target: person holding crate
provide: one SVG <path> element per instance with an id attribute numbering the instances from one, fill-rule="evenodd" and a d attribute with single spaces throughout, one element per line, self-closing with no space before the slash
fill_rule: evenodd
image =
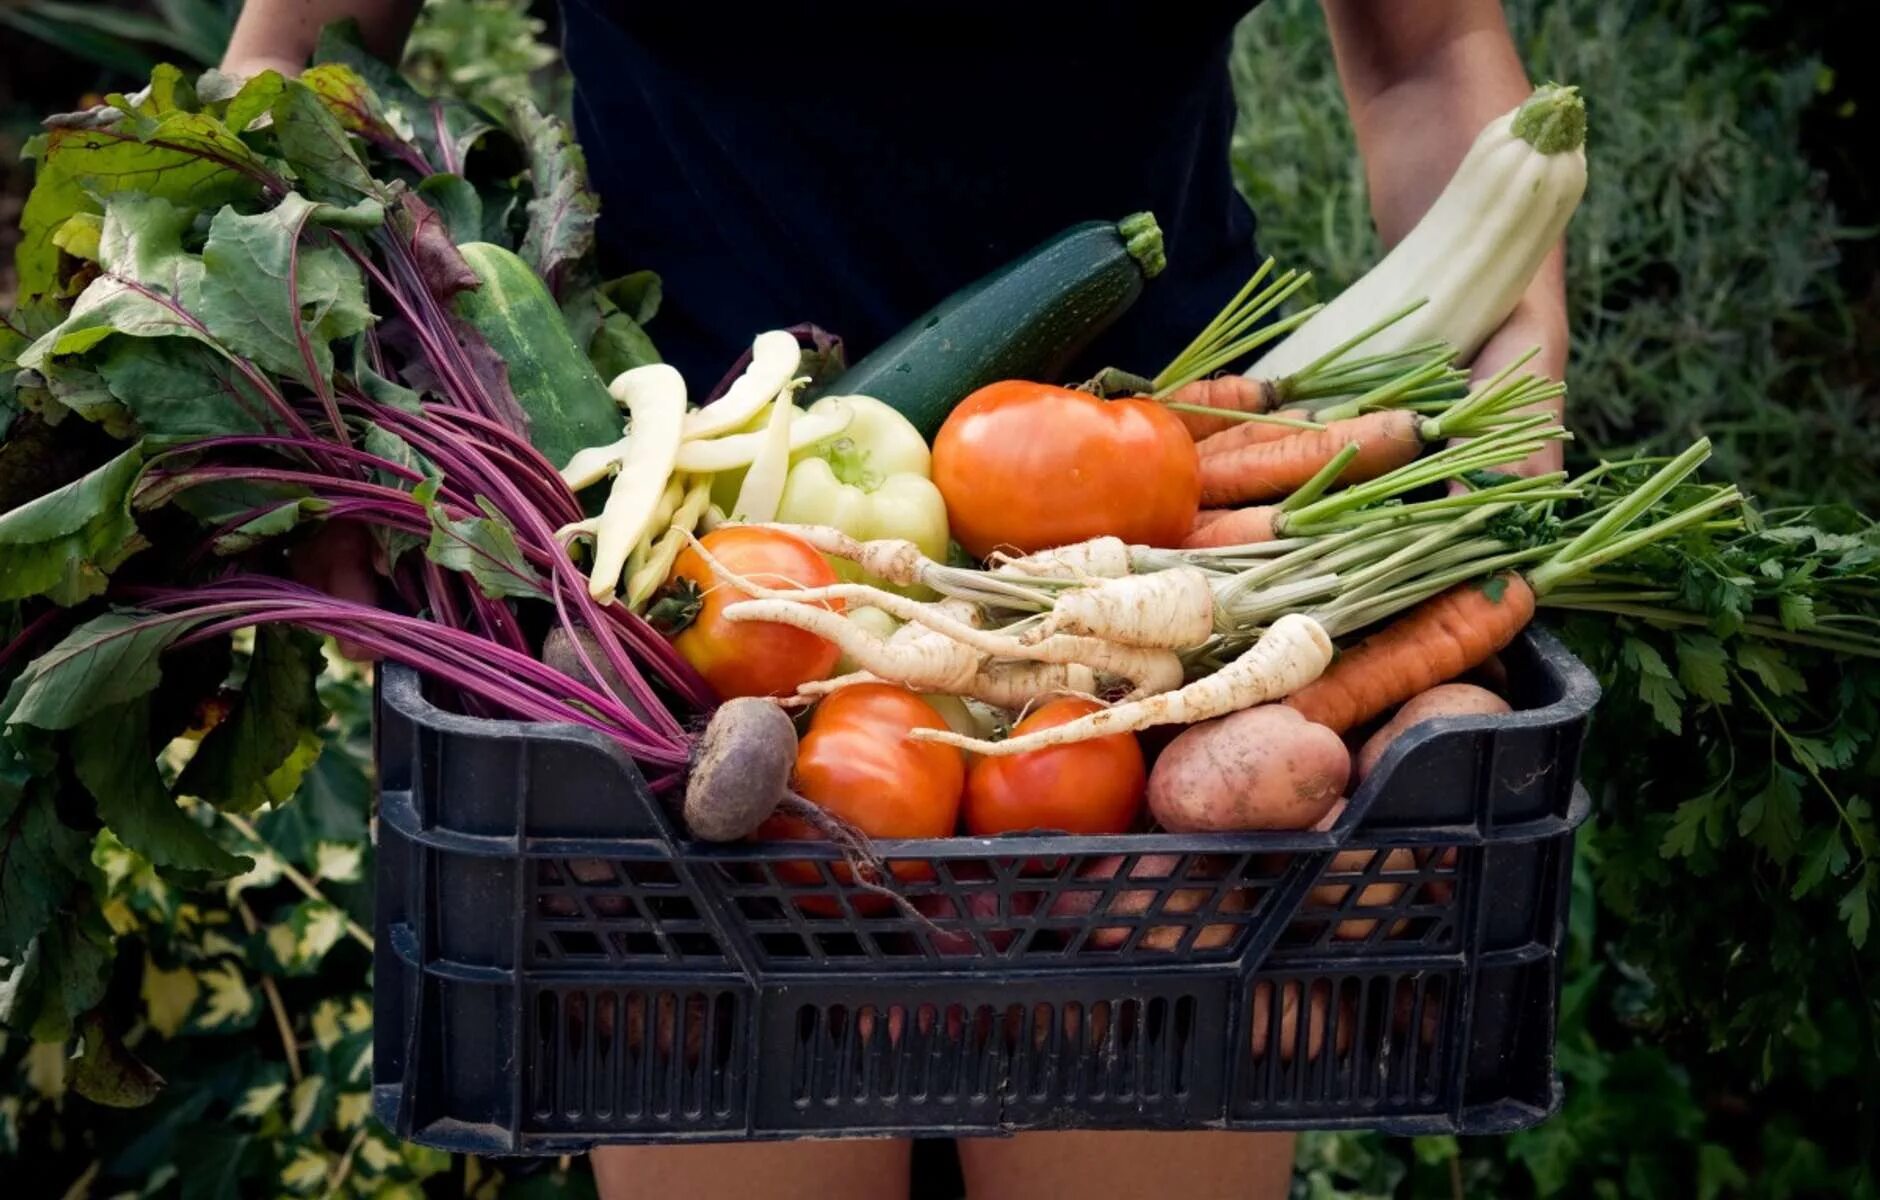
<path id="1" fill-rule="evenodd" d="M 687 376 L 716 377 L 756 331 L 813 319 L 866 351 L 943 296 L 1075 221 L 1148 210 L 1162 221 L 1169 253 L 1168 272 L 1097 349 L 1103 362 L 1158 363 L 1182 346 L 1257 264 L 1253 217 L 1232 186 L 1227 153 L 1237 114 L 1227 66 L 1234 28 L 1252 0 L 1202 0 L 1158 7 L 1091 0 L 961 0 L 932 10 L 864 0 L 724 6 L 562 0 L 563 50 L 574 79 L 576 128 L 603 203 L 602 254 L 661 273 L 666 297 L 658 328 L 660 351 Z M 1530 93 L 1498 0 L 1322 0 L 1381 235 L 1394 245 L 1430 206 L 1478 131 Z M 1283 1197 L 1291 1177 L 1292 1134 L 1056 1132 L 960 1142 L 960 1168 L 971 1200 Z M 888 1200 L 908 1195 L 911 1147 L 906 1139 L 598 1148 L 592 1162 L 605 1198 Z M 422 0 L 247 0 L 222 67 L 235 74 L 301 70 L 326 23 L 354 18 L 372 51 L 395 62 Z M 1561 378 L 1567 346 L 1563 256 L 1556 249 L 1504 326 L 1480 349 L 1472 369 L 1484 376 L 1538 344 L 1528 371 Z M 337 536 L 315 564 L 329 591 L 370 598 L 370 568 Z M 1557 467 L 1557 441 L 1532 466 Z"/>

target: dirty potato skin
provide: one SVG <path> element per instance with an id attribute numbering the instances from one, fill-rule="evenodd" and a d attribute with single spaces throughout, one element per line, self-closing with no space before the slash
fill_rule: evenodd
<path id="1" fill-rule="evenodd" d="M 1379 881 L 1363 886 L 1356 904 L 1363 907 L 1382 908 L 1395 904 L 1407 890 L 1409 884 Z M 1349 876 L 1361 874 L 1368 869 L 1378 851 L 1346 850 L 1335 854 L 1327 870 L 1331 874 Z M 1309 893 L 1308 905 L 1320 909 L 1334 909 L 1343 903 L 1352 885 L 1341 883 L 1315 885 Z M 1354 918 L 1338 922 L 1332 935 L 1339 940 L 1363 940 L 1371 937 L 1379 923 L 1376 919 Z M 1413 850 L 1399 846 L 1385 852 L 1384 872 L 1411 872 L 1419 866 Z M 1339 799 L 1313 828 L 1322 831 L 1330 829 L 1345 810 L 1345 802 Z M 1392 927 L 1388 936 L 1398 936 L 1408 927 L 1408 920 L 1398 920 Z"/>
<path id="2" fill-rule="evenodd" d="M 1155 925 L 1144 931 L 1135 945 L 1139 950 L 1169 952 L 1180 948 L 1190 929 L 1186 924 Z M 1182 861 L 1181 855 L 1152 854 L 1139 857 L 1128 877 L 1161 883 L 1175 875 Z M 1153 890 L 1118 891 L 1103 915 L 1128 918 L 1148 913 L 1155 904 L 1157 892 Z M 1210 888 L 1196 887 L 1176 890 L 1165 898 L 1156 912 L 1173 916 L 1198 912 L 1213 893 Z M 1052 915 L 1091 915 L 1102 893 L 1086 890 L 1071 890 L 1061 893 L 1052 905 Z M 1207 924 L 1196 933 L 1190 948 L 1197 951 L 1223 948 L 1232 942 L 1239 927 L 1233 924 Z M 1132 931 L 1128 926 L 1101 926 L 1091 930 L 1084 944 L 1088 949 L 1109 951 L 1123 947 Z M 1122 866 L 1125 856 L 1111 855 L 1092 860 L 1078 872 L 1082 878 L 1111 878 Z M 1225 892 L 1216 910 L 1222 914 L 1247 911 L 1249 898 L 1243 888 Z M 1218 879 L 1226 864 L 1211 859 L 1198 861 L 1185 877 L 1189 879 Z"/>
<path id="3" fill-rule="evenodd" d="M 1331 1016 L 1332 988 L 1326 980 L 1316 980 L 1309 985 L 1305 1055 L 1307 1062 L 1316 1061 L 1324 1050 L 1325 1037 Z M 1279 1036 L 1278 1056 L 1282 1063 L 1291 1063 L 1298 1054 L 1298 1032 L 1302 992 L 1307 990 L 1298 979 L 1277 984 L 1280 995 Z M 1251 1047 L 1253 1060 L 1260 1061 L 1266 1057 L 1272 1032 L 1272 1002 L 1275 985 L 1267 980 L 1255 983 L 1252 994 Z M 1356 1014 L 1350 996 L 1342 996 L 1339 1001 L 1339 1018 L 1334 1051 L 1341 1058 L 1350 1051 Z"/>
<path id="4" fill-rule="evenodd" d="M 1341 738 L 1330 729 L 1314 723 L 1282 704 L 1251 708 L 1193 726 L 1174 739 L 1160 756 L 1150 776 L 1148 797 L 1151 814 L 1166 831 L 1181 832 L 1308 829 L 1344 794 L 1350 775 L 1351 759 Z"/>
<path id="5" fill-rule="evenodd" d="M 1511 711 L 1510 705 L 1498 695 L 1484 688 L 1464 683 L 1450 683 L 1429 689 L 1408 700 L 1388 722 L 1367 739 L 1355 758 L 1355 781 L 1360 782 L 1368 776 L 1389 747 L 1414 725 L 1436 718 L 1450 716 L 1503 714 Z"/>

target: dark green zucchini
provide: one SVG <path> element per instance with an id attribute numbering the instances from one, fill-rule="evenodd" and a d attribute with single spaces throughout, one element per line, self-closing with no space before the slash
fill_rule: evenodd
<path id="1" fill-rule="evenodd" d="M 1165 266 L 1161 232 L 1152 214 L 1141 212 L 1116 223 L 1090 222 L 1075 226 L 951 296 L 850 367 L 823 390 L 830 394 L 864 394 L 880 399 L 906 415 L 930 441 L 954 406 L 979 387 L 1004 379 L 1032 379 L 1051 382 L 1137 299 L 1145 282 Z"/>

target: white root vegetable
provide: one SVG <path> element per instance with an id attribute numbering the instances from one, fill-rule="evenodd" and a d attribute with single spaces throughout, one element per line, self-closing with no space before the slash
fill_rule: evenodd
<path id="1" fill-rule="evenodd" d="M 1130 699 L 1171 691 L 1181 685 L 1185 673 L 1177 655 L 1165 649 L 1124 645 L 1101 639 L 1058 634 L 1035 642 L 979 627 L 980 612 L 975 606 L 956 598 L 928 604 L 866 584 L 838 584 L 810 589 L 772 589 L 725 569 L 701 544 L 694 547 L 718 580 L 756 598 L 798 605 L 818 605 L 829 602 L 871 607 L 971 648 L 983 656 L 1068 665 L 1081 664 L 1100 674 L 1118 677 L 1131 683 Z M 771 526 L 788 530 L 819 530 L 824 527 Z M 835 530 L 837 539 L 853 540 Z M 886 541 L 867 545 L 889 546 Z"/>
<path id="2" fill-rule="evenodd" d="M 594 561 L 589 580 L 589 592 L 597 600 L 611 600 L 629 555 L 644 537 L 674 468 L 685 410 L 685 386 L 678 372 L 667 364 L 649 364 L 620 374 L 609 389 L 629 410 L 630 428 L 625 453 L 597 525 Z"/>
<path id="3" fill-rule="evenodd" d="M 1146 574 L 1094 580 L 1086 585 L 1059 593 L 1043 623 L 1027 635 L 1030 641 L 1061 632 L 1084 634 L 1134 646 L 1187 649 L 1203 644 L 1214 631 L 1215 603 L 1209 576 L 1194 567 L 1178 567 Z"/>
<path id="4" fill-rule="evenodd" d="M 985 663 L 960 693 L 939 693 L 961 695 L 996 709 L 1017 710 L 1057 696 L 1068 695 L 1095 696 L 1097 683 L 1095 673 L 1082 664 L 1004 660 Z M 855 672 L 803 685 L 791 702 L 813 700 L 851 686 L 866 683 L 898 683 L 866 671 Z"/>
<path id="5" fill-rule="evenodd" d="M 1108 535 L 1016 557 L 995 551 L 988 561 L 993 569 L 1039 578 L 1061 579 L 1116 578 L 1129 575 L 1133 568 L 1131 547 L 1119 538 Z"/>
<path id="6" fill-rule="evenodd" d="M 1093 696 L 1096 691 L 1096 676 L 1089 667 L 1079 663 L 997 661 L 988 664 L 973 678 L 971 689 L 966 694 L 979 701 L 1004 709 L 1020 709 L 1055 696 L 1070 694 Z"/>
<path id="7" fill-rule="evenodd" d="M 769 521 L 776 516 L 790 464 L 790 429 L 798 415 L 794 405 L 794 390 L 808 382 L 806 377 L 785 386 L 773 402 L 762 445 L 742 483 L 731 513 L 733 521 L 750 522 Z"/>
<path id="8" fill-rule="evenodd" d="M 800 629 L 830 641 L 867 672 L 918 691 L 966 694 L 971 677 L 978 672 L 982 656 L 971 647 L 925 627 L 909 625 L 886 639 L 846 620 L 842 614 L 816 605 L 776 599 L 755 599 L 736 602 L 724 608 L 723 617 L 731 622 L 764 621 Z"/>
<path id="9" fill-rule="evenodd" d="M 753 341 L 751 362 L 744 372 L 717 401 L 686 415 L 683 437 L 688 441 L 716 436 L 739 428 L 751 420 L 794 378 L 801 363 L 801 347 L 794 335 L 781 331 L 770 331 L 758 335 Z"/>
<path id="10" fill-rule="evenodd" d="M 1315 619 L 1292 612 L 1276 620 L 1254 646 L 1216 673 L 1173 692 L 1123 703 L 1054 727 L 997 742 L 975 741 L 942 731 L 916 730 L 909 735 L 917 740 L 935 741 L 985 756 L 1006 756 L 1164 724 L 1191 724 L 1289 695 L 1318 677 L 1330 663 L 1334 649 L 1330 638 Z"/>
<path id="11" fill-rule="evenodd" d="M 933 572 L 943 569 L 943 565 L 927 557 L 914 542 L 903 539 L 880 539 L 864 542 L 833 526 L 780 523 L 770 523 L 766 527 L 795 536 L 809 544 L 820 553 L 852 562 L 865 573 L 890 584 L 901 586 L 929 586 Z"/>
<path id="12" fill-rule="evenodd" d="M 885 610 L 869 605 L 848 605 L 843 612 L 845 620 L 860 626 L 869 632 L 883 638 L 891 637 L 901 626 L 900 622 Z M 839 658 L 834 669 L 834 675 L 838 677 L 860 670 L 859 664 L 844 656 Z"/>
<path id="13" fill-rule="evenodd" d="M 676 469 L 690 473 L 712 474 L 752 466 L 765 446 L 769 433 L 765 430 L 683 442 L 675 463 Z M 853 409 L 843 401 L 815 414 L 805 414 L 792 421 L 789 427 L 789 448 L 792 453 L 844 433 L 853 417 Z"/>

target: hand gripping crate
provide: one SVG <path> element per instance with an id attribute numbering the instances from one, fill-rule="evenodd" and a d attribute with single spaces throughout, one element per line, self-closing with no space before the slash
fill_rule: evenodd
<path id="1" fill-rule="evenodd" d="M 1407 1134 L 1504 1132 L 1540 1122 L 1560 1100 L 1552 1061 L 1573 837 L 1588 802 L 1575 780 L 1580 743 L 1598 688 L 1588 672 L 1547 633 L 1532 632 L 1505 653 L 1513 715 L 1432 720 L 1398 741 L 1327 832 L 1099 837 L 1043 835 L 878 843 L 925 923 L 844 882 L 832 850 L 805 843 L 712 845 L 686 841 L 621 749 L 585 729 L 463 717 L 432 706 L 412 671 L 390 666 L 381 677 L 377 739 L 380 777 L 374 1088 L 376 1112 L 400 1136 L 453 1152 L 560 1155 L 603 1143 L 906 1135 L 988 1135 L 1035 1129 L 1362 1128 Z"/>

